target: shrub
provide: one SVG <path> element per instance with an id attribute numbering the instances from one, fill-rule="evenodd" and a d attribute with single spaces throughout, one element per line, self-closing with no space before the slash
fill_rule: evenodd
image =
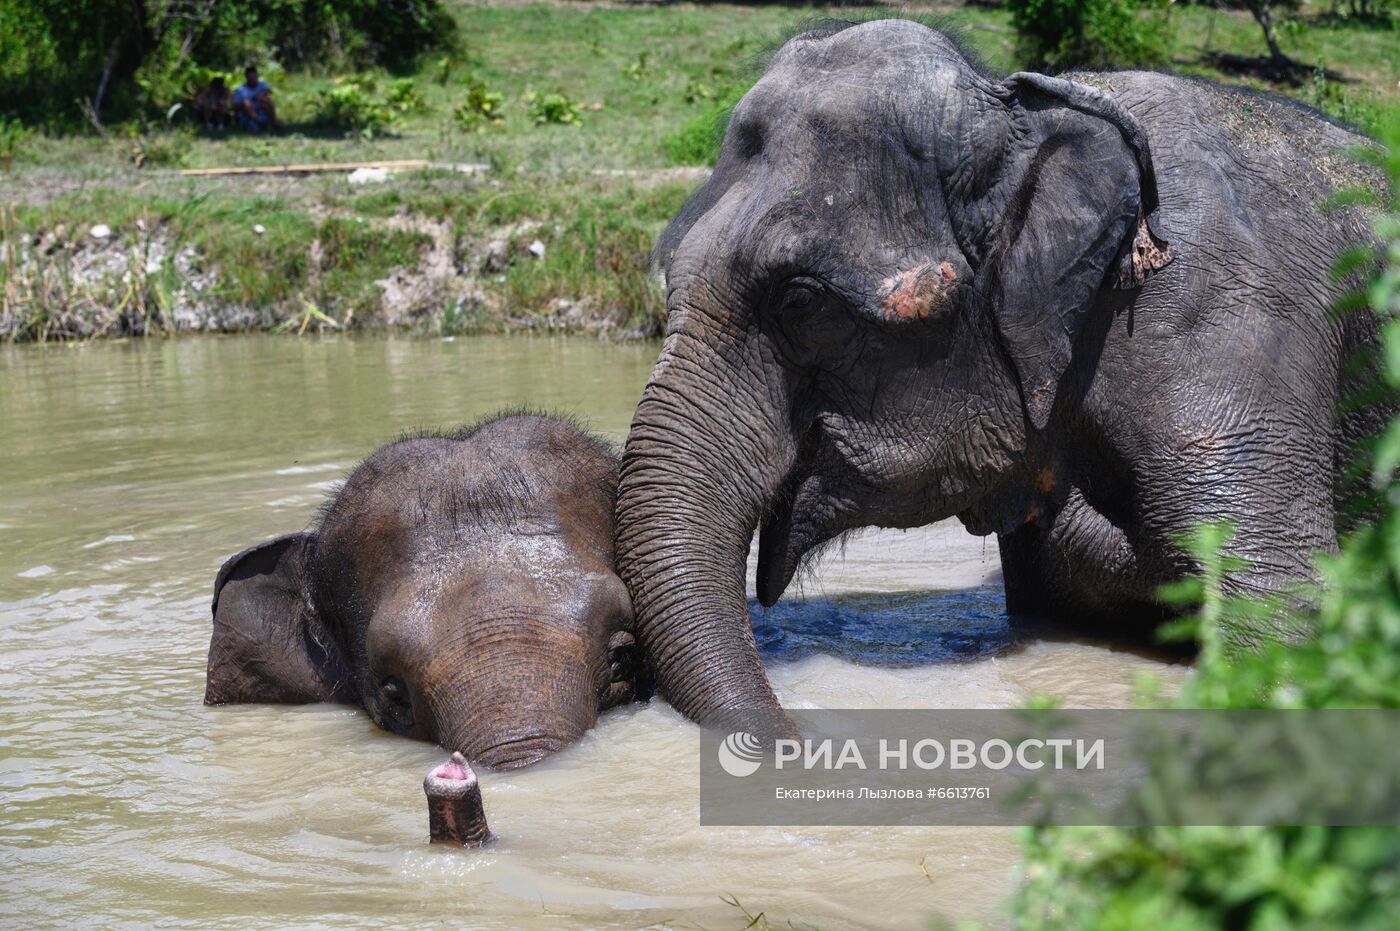
<path id="1" fill-rule="evenodd" d="M 1379 95 L 1349 87 L 1339 81 L 1328 79 L 1324 61 L 1319 60 L 1314 68 L 1311 79 L 1304 86 L 1300 95 L 1304 102 L 1336 119 L 1352 125 L 1373 136 L 1383 133 L 1387 117 L 1395 109 Z"/>
<path id="2" fill-rule="evenodd" d="M 503 106 L 504 98 L 502 94 L 490 91 L 482 81 L 473 78 L 466 81 L 466 93 L 464 99 L 453 111 L 453 117 L 460 128 L 469 131 L 481 131 L 492 126 L 500 126 L 503 122 Z"/>
<path id="3" fill-rule="evenodd" d="M 455 64 L 451 56 L 441 56 L 434 64 L 433 69 L 435 82 L 441 86 L 446 86 L 450 79 Z"/>
<path id="4" fill-rule="evenodd" d="M 687 80 L 683 95 L 686 103 L 690 104 L 713 99 L 718 95 L 716 89 L 709 84 L 692 77 Z"/>
<path id="5" fill-rule="evenodd" d="M 621 73 L 626 77 L 635 81 L 640 81 L 650 73 L 649 60 L 649 53 L 644 51 L 639 54 L 637 59 L 625 65 Z"/>
<path id="6" fill-rule="evenodd" d="M 1353 19 L 1363 22 L 1372 22 L 1390 27 L 1389 15 L 1398 4 L 1395 0 L 1348 0 L 1345 9 L 1341 0 L 1332 0 L 1331 15 L 1338 20 Z"/>
<path id="7" fill-rule="evenodd" d="M 12 158 L 32 133 L 17 120 L 0 116 L 0 166 L 4 172 L 9 173 Z"/>
<path id="8" fill-rule="evenodd" d="M 1018 52 L 1028 66 L 1039 69 L 1060 70 L 1075 66 L 1154 66 L 1168 61 L 1171 40 L 1171 29 L 1168 0 L 1008 0 L 1007 5 L 1019 37 Z"/>
<path id="9" fill-rule="evenodd" d="M 530 111 L 533 121 L 536 125 L 559 124 L 577 127 L 583 125 L 579 105 L 561 93 L 541 94 L 531 91 L 525 95 L 525 102 Z"/>
<path id="10" fill-rule="evenodd" d="M 702 104 L 701 108 L 679 128 L 663 138 L 661 144 L 663 153 L 668 163 L 675 165 L 713 165 L 717 158 L 728 122 L 734 108 L 747 90 L 748 86 L 732 86 L 717 90 L 712 89 L 709 97 L 695 93 L 695 101 Z M 687 87 L 687 101 L 692 99 L 692 88 Z"/>
<path id="11" fill-rule="evenodd" d="M 1092 829 L 1038 828 L 1029 833 L 1025 884 L 1016 903 L 1017 924 L 1021 929 L 1132 928 L 1189 929 L 1390 928 L 1400 909 L 1400 828 L 1301 826 L 1297 827 Z M 1174 703 L 1182 708 L 1400 708 L 1400 418 L 1396 417 L 1378 441 L 1364 471 L 1370 482 L 1377 519 L 1342 539 L 1338 553 L 1317 558 L 1324 583 L 1312 607 L 1290 609 L 1295 625 L 1313 631 L 1303 643 L 1270 645 L 1232 658 L 1222 649 L 1218 626 L 1232 617 L 1274 609 L 1256 600 L 1224 597 L 1220 582 L 1237 563 L 1220 553 L 1230 534 L 1219 526 L 1198 531 L 1187 547 L 1202 569 L 1201 579 L 1174 586 L 1173 595 L 1196 600 L 1204 606 L 1196 623 L 1202 648 L 1196 671 Z M 1370 153 L 1391 175 L 1389 208 L 1374 221 L 1383 249 L 1381 266 L 1346 310 L 1368 307 L 1382 318 L 1383 376 L 1388 389 L 1400 388 L 1400 202 L 1400 124 L 1391 123 L 1389 154 Z M 1363 247 L 1342 257 L 1336 273 L 1352 273 L 1375 259 L 1374 251 Z"/>
<path id="12" fill-rule="evenodd" d="M 44 125 L 69 126 L 82 122 L 83 108 L 96 118 L 123 117 L 166 110 L 195 62 L 235 63 L 264 58 L 267 52 L 283 66 L 332 65 L 400 67 L 428 49 L 453 45 L 456 25 L 438 0 L 399 0 L 380 4 L 367 0 L 248 0 L 242 3 L 199 3 L 200 15 L 184 15 L 177 3 L 134 3 L 129 0 L 0 0 L 0 98 L 5 109 Z"/>
<path id="13" fill-rule="evenodd" d="M 338 78 L 331 87 L 320 92 L 317 119 L 345 129 L 357 131 L 365 138 L 371 138 L 385 130 L 393 118 L 393 113 L 385 103 L 376 96 L 377 84 L 372 76 L 354 76 L 345 78 Z"/>
<path id="14" fill-rule="evenodd" d="M 193 144 L 193 130 L 187 125 L 176 127 L 168 125 L 158 126 L 145 121 L 131 121 L 124 127 L 127 138 L 129 159 L 136 168 L 151 167 L 174 167 L 184 164 Z"/>
<path id="15" fill-rule="evenodd" d="M 415 80 L 411 78 L 402 78 L 394 81 L 389 87 L 384 96 L 384 101 L 390 110 L 399 113 L 422 112 L 427 109 L 426 101 L 422 94 L 417 88 Z"/>

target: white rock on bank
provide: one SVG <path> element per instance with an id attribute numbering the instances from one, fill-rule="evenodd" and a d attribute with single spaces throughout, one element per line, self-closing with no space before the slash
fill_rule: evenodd
<path id="1" fill-rule="evenodd" d="M 383 183 L 389 179 L 389 172 L 381 168 L 359 168 L 349 174 L 347 179 L 350 184 Z"/>
<path id="2" fill-rule="evenodd" d="M 494 239 L 487 243 L 483 262 L 485 271 L 489 273 L 497 273 L 503 271 L 509 264 L 509 245 L 507 241 L 502 239 Z"/>
<path id="3" fill-rule="evenodd" d="M 266 231 L 265 225 L 260 224 L 255 224 L 253 227 L 253 232 L 258 235 L 263 235 Z"/>
<path id="4" fill-rule="evenodd" d="M 94 239 L 100 240 L 104 240 L 110 237 L 112 233 L 111 229 L 108 225 L 99 223 L 91 227 L 90 234 Z"/>
<path id="5" fill-rule="evenodd" d="M 545 245 L 540 240 L 536 239 L 529 244 L 528 251 L 537 258 L 543 259 L 546 251 Z"/>

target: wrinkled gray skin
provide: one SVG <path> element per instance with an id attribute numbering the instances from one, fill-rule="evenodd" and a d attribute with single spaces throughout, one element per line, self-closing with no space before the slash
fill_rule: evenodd
<path id="1" fill-rule="evenodd" d="M 509 415 L 458 435 L 413 437 L 382 448 L 359 465 L 324 510 L 317 531 L 281 537 L 236 555 L 223 565 L 216 583 L 205 703 L 337 701 L 362 705 L 379 727 L 435 742 L 493 769 L 526 766 L 574 741 L 592 725 L 600 711 L 642 695 L 643 679 L 630 602 L 613 564 L 613 514 L 618 464 L 610 449 L 571 425 L 543 417 Z"/>
<path id="2" fill-rule="evenodd" d="M 998 534 L 1010 611 L 1119 625 L 1160 620 L 1154 589 L 1190 567 L 1172 539 L 1201 521 L 1231 519 L 1239 526 L 1235 551 L 1253 563 L 1245 585 L 1270 592 L 1310 575 L 1309 552 L 1334 548 L 1338 466 L 1379 415 L 1371 409 L 1338 419 L 1346 359 L 1376 338 L 1369 316 L 1333 319 L 1328 269 L 1344 247 L 1371 239 L 1362 216 L 1315 209 L 1325 195 L 1368 178 L 1336 149 L 1364 140 L 1301 107 L 1156 73 L 987 77 L 941 34 L 907 21 L 881 21 L 790 40 L 735 111 L 713 176 L 665 231 L 657 249 L 668 283 L 668 334 L 625 445 L 618 511 L 618 566 L 634 600 L 642 642 L 667 698 L 690 718 L 788 730 L 765 677 L 744 606 L 744 557 L 759 530 L 758 598 L 776 602 L 806 555 L 845 532 L 866 526 L 911 527 L 956 515 L 976 534 Z"/>

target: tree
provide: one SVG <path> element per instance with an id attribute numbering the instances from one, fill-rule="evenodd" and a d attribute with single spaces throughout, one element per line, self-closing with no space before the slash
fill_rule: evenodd
<path id="1" fill-rule="evenodd" d="M 1167 3 L 1160 0 L 1006 0 L 1020 39 L 1020 54 L 1030 67 L 1057 70 L 1078 66 L 1151 66 L 1164 63 L 1168 56 L 1171 29 Z"/>
<path id="2" fill-rule="evenodd" d="M 84 116 L 99 126 L 110 110 L 164 109 L 199 63 L 233 71 L 247 63 L 270 57 L 289 67 L 314 63 L 343 63 L 353 68 L 404 63 L 426 50 L 453 42 L 454 23 L 436 0 L 83 0 L 0 0 L 0 116 L 7 112 L 37 123 L 61 126 Z"/>
<path id="3" fill-rule="evenodd" d="M 1282 51 L 1277 41 L 1274 29 L 1273 10 L 1275 6 L 1291 12 L 1297 10 L 1301 0 L 1238 0 L 1239 4 L 1249 11 L 1263 31 L 1270 54 L 1271 62 L 1286 69 L 1291 68 L 1294 63 Z"/>

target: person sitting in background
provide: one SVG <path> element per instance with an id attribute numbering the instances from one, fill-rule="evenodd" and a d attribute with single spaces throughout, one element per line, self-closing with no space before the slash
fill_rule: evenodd
<path id="1" fill-rule="evenodd" d="M 222 76 L 215 76 L 209 83 L 199 91 L 194 100 L 199 124 L 207 129 L 221 129 L 228 125 L 231 120 L 232 114 L 230 103 L 230 95 Z"/>
<path id="2" fill-rule="evenodd" d="M 233 95 L 233 107 L 240 124 L 244 129 L 254 132 L 259 132 L 277 125 L 275 108 L 272 102 L 270 86 L 264 81 L 259 80 L 257 68 L 250 66 L 245 70 L 245 82 L 239 85 Z"/>

